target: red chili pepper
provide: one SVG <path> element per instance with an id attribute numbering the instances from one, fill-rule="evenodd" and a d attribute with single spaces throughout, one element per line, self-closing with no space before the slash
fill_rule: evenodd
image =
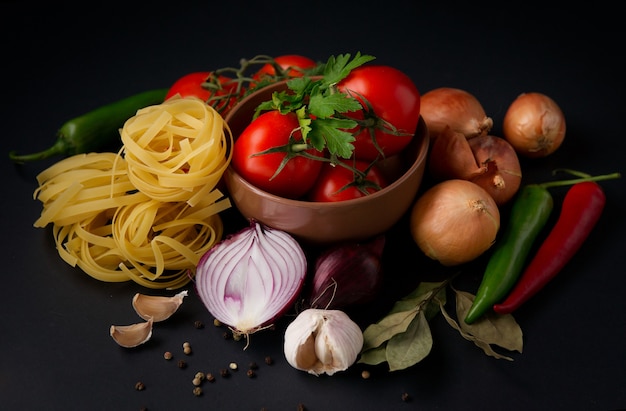
<path id="1" fill-rule="evenodd" d="M 575 184 L 569 189 L 564 199 L 560 215 L 555 225 L 544 241 L 507 298 L 502 302 L 493 306 L 494 311 L 499 314 L 507 314 L 513 312 L 545 286 L 549 281 L 555 277 L 579 249 L 590 233 L 600 217 L 606 201 L 605 195 L 602 189 L 596 182 L 587 181 Z"/>

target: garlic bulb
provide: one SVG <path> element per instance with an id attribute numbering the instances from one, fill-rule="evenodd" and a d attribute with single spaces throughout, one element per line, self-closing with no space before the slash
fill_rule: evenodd
<path id="1" fill-rule="evenodd" d="M 331 375 L 339 371 L 344 371 L 355 362 L 363 346 L 363 335 L 359 326 L 342 311 L 317 309 L 310 308 L 303 311 L 289 324 L 285 332 L 284 341 L 284 354 L 289 364 L 293 367 L 317 376 L 324 373 Z"/>

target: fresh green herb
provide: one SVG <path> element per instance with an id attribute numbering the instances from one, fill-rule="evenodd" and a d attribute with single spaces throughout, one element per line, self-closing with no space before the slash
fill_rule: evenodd
<path id="1" fill-rule="evenodd" d="M 358 126 L 356 121 L 342 117 L 342 113 L 358 111 L 363 109 L 361 103 L 352 96 L 338 91 L 336 87 L 339 82 L 349 75 L 352 70 L 376 58 L 369 55 L 362 55 L 357 52 L 353 59 L 347 54 L 332 56 L 321 66 L 322 76 L 305 76 L 292 79 L 287 82 L 287 90 L 273 93 L 272 99 L 263 103 L 257 107 L 255 118 L 263 111 L 272 110 L 278 110 L 282 113 L 293 112 L 297 114 L 303 137 L 306 143 L 320 151 L 327 149 L 330 155 L 331 161 L 335 161 L 337 157 L 350 158 L 354 149 L 352 143 L 356 139 L 350 130 Z"/>

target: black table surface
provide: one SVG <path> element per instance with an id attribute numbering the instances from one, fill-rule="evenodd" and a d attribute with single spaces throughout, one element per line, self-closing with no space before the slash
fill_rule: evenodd
<path id="1" fill-rule="evenodd" d="M 8 150 L 34 151 L 52 144 L 57 128 L 65 121 L 101 105 L 144 90 L 170 86 L 176 78 L 190 72 L 237 66 L 240 58 L 258 55 L 303 54 L 321 62 L 331 55 L 360 52 L 376 56 L 379 63 L 395 66 L 410 75 L 422 93 L 440 86 L 460 87 L 476 95 L 494 121 L 493 135 L 501 135 L 502 118 L 510 102 L 522 92 L 540 91 L 554 98 L 566 114 L 568 128 L 564 144 L 555 154 L 540 160 L 523 160 L 524 184 L 547 180 L 555 168 L 570 168 L 593 174 L 623 172 L 625 100 L 623 47 L 624 27 L 617 10 L 597 2 L 580 8 L 524 5 L 454 6 L 388 1 L 375 7 L 365 2 L 254 3 L 189 1 L 169 4 L 92 3 L 83 11 L 75 5 L 4 2 L 0 5 L 2 56 L 2 126 L 5 154 L 0 164 L 7 197 L 1 202 L 3 235 L 0 310 L 0 410 L 52 409 L 161 410 L 189 409 L 292 410 L 386 409 L 463 410 L 614 410 L 626 407 L 626 218 L 626 193 L 624 179 L 601 182 L 607 197 L 605 212 L 584 246 L 556 279 L 514 315 L 524 333 L 523 353 L 507 353 L 514 361 L 492 359 L 452 329 L 440 314 L 429 322 L 435 343 L 427 359 L 406 370 L 390 372 L 383 366 L 356 366 L 335 375 L 316 377 L 290 367 L 282 355 L 282 334 L 287 321 L 252 336 L 250 347 L 223 337 L 224 328 L 217 328 L 192 288 L 180 309 L 170 320 L 156 325 L 151 341 L 135 349 L 122 349 L 109 337 L 109 326 L 138 322 L 130 303 L 134 293 L 171 295 L 170 290 L 150 291 L 132 282 L 101 283 L 62 261 L 54 247 L 51 230 L 32 227 L 41 212 L 41 204 L 33 198 L 37 174 L 60 158 L 17 166 L 8 161 Z M 384 258 L 388 278 L 380 301 L 356 314 L 364 325 L 378 320 L 390 303 L 426 279 L 444 279 L 442 269 L 422 255 L 409 237 L 406 217 L 390 230 Z M 465 267 L 455 286 L 474 293 L 482 275 L 483 260 Z M 199 398 L 193 395 L 192 378 L 198 370 L 218 375 Z M 223 213 L 228 230 L 235 230 L 243 222 L 235 209 Z M 233 361 L 240 366 L 228 379 L 218 376 Z M 256 378 L 247 378 L 245 370 L 252 361 L 259 365 Z M 194 353 L 185 357 L 181 347 L 188 340 Z M 566 190 L 553 190 L 557 205 Z M 164 351 L 174 352 L 174 361 L 163 360 Z M 179 359 L 188 361 L 185 370 L 176 366 Z M 369 380 L 361 377 L 363 368 L 372 372 Z M 139 380 L 146 385 L 142 392 L 134 388 Z M 195 329 L 196 320 L 206 324 Z"/>

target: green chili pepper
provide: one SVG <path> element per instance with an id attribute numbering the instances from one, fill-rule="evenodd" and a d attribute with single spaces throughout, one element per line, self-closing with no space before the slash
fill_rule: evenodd
<path id="1" fill-rule="evenodd" d="M 45 150 L 31 154 L 19 155 L 13 151 L 9 153 L 10 160 L 19 163 L 41 160 L 58 155 L 64 155 L 68 156 L 96 151 L 120 140 L 119 130 L 128 119 L 135 115 L 139 109 L 152 105 L 162 103 L 169 89 L 156 89 L 143 92 L 103 106 L 72 119 L 63 124 L 57 133 L 57 139 L 54 145 Z"/>
<path id="2" fill-rule="evenodd" d="M 577 179 L 556 181 L 539 184 L 531 184 L 524 186 L 514 201 L 508 223 L 501 237 L 498 241 L 488 262 L 474 301 L 465 318 L 466 324 L 471 324 L 504 298 L 516 283 L 525 265 L 526 260 L 534 241 L 545 225 L 553 208 L 553 199 L 547 188 L 555 186 L 573 185 L 580 182 L 605 180 L 619 177 L 619 173 L 597 176 L 592 176 L 571 170 L 564 170 L 581 177 Z"/>
<path id="3" fill-rule="evenodd" d="M 506 295 L 515 283 L 523 267 L 526 258 L 535 239 L 546 223 L 553 208 L 553 199 L 547 189 L 540 185 L 532 184 L 524 186 L 513 204 L 509 220 L 504 232 L 488 262 L 482 281 L 478 289 L 475 299 L 466 316 L 465 323 L 472 324 L 497 302 Z"/>

